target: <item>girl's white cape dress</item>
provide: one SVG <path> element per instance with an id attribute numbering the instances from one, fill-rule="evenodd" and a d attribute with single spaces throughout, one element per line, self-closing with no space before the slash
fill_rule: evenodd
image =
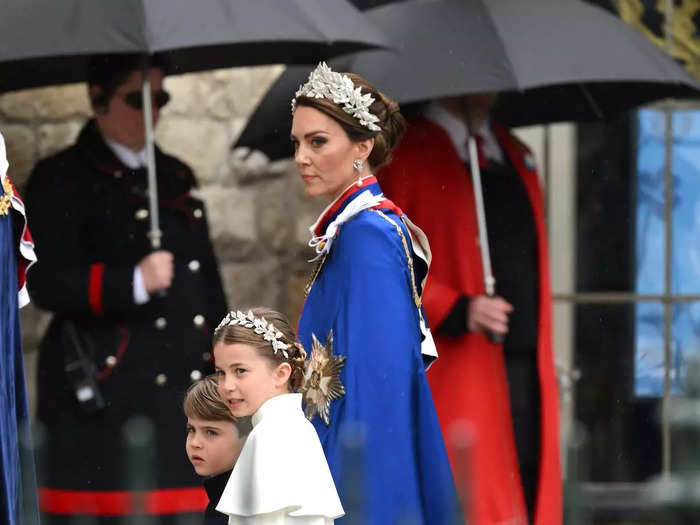
<path id="1" fill-rule="evenodd" d="M 229 525 L 280 525 L 284 524 L 303 525 L 329 525 L 344 514 L 323 450 L 314 427 L 304 416 L 301 406 L 301 394 L 283 394 L 267 400 L 252 417 L 253 429 L 248 437 L 219 502 L 216 509 L 229 516 Z"/>

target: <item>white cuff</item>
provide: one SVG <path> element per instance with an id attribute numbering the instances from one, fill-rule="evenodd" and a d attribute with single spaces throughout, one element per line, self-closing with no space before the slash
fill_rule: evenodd
<path id="1" fill-rule="evenodd" d="M 139 305 L 147 303 L 150 299 L 150 296 L 146 290 L 141 270 L 139 266 L 134 266 L 133 283 L 133 295 L 135 304 Z"/>

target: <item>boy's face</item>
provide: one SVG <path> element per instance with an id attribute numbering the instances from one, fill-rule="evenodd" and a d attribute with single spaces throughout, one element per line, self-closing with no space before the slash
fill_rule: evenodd
<path id="1" fill-rule="evenodd" d="M 233 468 L 243 446 L 246 438 L 240 438 L 235 425 L 229 421 L 214 421 L 188 417 L 187 424 L 186 452 L 197 474 L 201 476 L 212 476 L 217 475 Z"/>

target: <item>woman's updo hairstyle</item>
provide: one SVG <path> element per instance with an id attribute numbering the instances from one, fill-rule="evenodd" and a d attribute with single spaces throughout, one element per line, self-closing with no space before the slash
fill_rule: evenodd
<path id="1" fill-rule="evenodd" d="M 406 122 L 400 111 L 399 105 L 374 87 L 362 76 L 352 73 L 341 73 L 352 80 L 355 88 L 360 87 L 363 95 L 369 93 L 375 100 L 368 109 L 370 113 L 380 118 L 376 124 L 380 127 L 380 131 L 373 131 L 362 125 L 356 118 L 344 111 L 341 106 L 326 98 L 314 98 L 303 96 L 296 97 L 296 106 L 304 106 L 311 107 L 320 111 L 332 118 L 342 126 L 351 141 L 357 142 L 374 137 L 374 147 L 368 158 L 368 162 L 373 173 L 391 160 L 391 152 L 399 142 L 406 129 Z"/>
<path id="2" fill-rule="evenodd" d="M 296 392 L 304 386 L 304 376 L 306 353 L 302 345 L 296 341 L 295 333 L 286 317 L 280 312 L 264 307 L 257 307 L 249 310 L 256 319 L 263 319 L 268 323 L 273 325 L 276 331 L 282 334 L 281 341 L 289 345 L 286 350 L 287 358 L 281 350 L 274 351 L 271 342 L 264 339 L 263 335 L 256 333 L 254 329 L 239 325 L 223 324 L 214 332 L 213 346 L 220 342 L 226 344 L 242 344 L 251 346 L 262 356 L 268 359 L 274 368 L 283 363 L 288 363 L 292 369 L 288 382 L 289 392 Z"/>

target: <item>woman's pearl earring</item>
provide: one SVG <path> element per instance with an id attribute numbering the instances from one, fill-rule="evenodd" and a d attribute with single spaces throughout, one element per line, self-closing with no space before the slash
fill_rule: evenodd
<path id="1" fill-rule="evenodd" d="M 353 161 L 353 165 L 354 169 L 358 171 L 358 179 L 356 185 L 359 187 L 363 186 L 362 185 L 362 174 L 363 164 L 362 160 L 356 159 L 358 160 Z"/>

